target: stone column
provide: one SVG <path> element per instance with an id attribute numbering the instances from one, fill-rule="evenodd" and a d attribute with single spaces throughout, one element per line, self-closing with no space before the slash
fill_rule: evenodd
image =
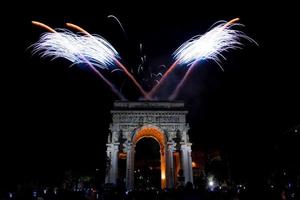
<path id="1" fill-rule="evenodd" d="M 107 144 L 107 154 L 108 158 L 110 161 L 109 168 L 107 171 L 105 182 L 106 183 L 111 183 L 115 184 L 117 183 L 118 173 L 118 159 L 119 147 L 119 143 L 116 143 L 112 144 Z"/>
<path id="2" fill-rule="evenodd" d="M 166 185 L 167 188 L 174 188 L 174 168 L 173 153 L 175 149 L 174 145 L 175 145 L 174 143 L 170 142 L 168 142 L 166 146 L 167 146 L 166 153 Z"/>
<path id="3" fill-rule="evenodd" d="M 191 151 L 192 153 L 191 146 L 193 144 L 189 143 L 187 144 L 188 146 L 188 168 L 189 174 L 188 172 L 189 180 L 192 184 L 193 182 L 193 173 L 192 160 Z"/>
<path id="4" fill-rule="evenodd" d="M 193 174 L 192 167 L 191 150 L 191 143 L 189 143 L 181 142 L 181 164 L 183 172 L 185 183 L 189 182 L 193 183 Z"/>
<path id="5" fill-rule="evenodd" d="M 127 161 L 126 167 L 127 165 L 126 174 L 126 187 L 127 191 L 129 190 L 133 190 L 134 188 L 134 165 L 135 147 L 131 144 L 129 144 L 126 149 L 127 157 Z"/>

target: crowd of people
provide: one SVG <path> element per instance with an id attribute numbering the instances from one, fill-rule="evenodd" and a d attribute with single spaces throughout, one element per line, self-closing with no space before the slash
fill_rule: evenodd
<path id="1" fill-rule="evenodd" d="M 33 189 L 22 190 L 15 193 L 9 193 L 2 197 L 1 200 L 5 199 L 10 200 L 28 199 L 29 200 L 250 200 L 257 199 L 280 200 L 295 200 L 299 198 L 299 191 L 295 190 L 291 191 L 272 188 L 268 190 L 255 191 L 246 189 L 243 190 L 230 188 L 232 189 L 218 187 L 211 189 L 206 187 L 200 188 L 195 188 L 192 183 L 188 182 L 184 187 L 173 189 L 165 189 L 165 190 L 154 188 L 139 188 L 131 191 L 127 191 L 122 187 L 118 187 L 104 186 L 97 190 L 92 188 L 79 191 L 64 190 L 55 188 L 54 190 L 49 188 L 47 190 L 43 189 Z"/>

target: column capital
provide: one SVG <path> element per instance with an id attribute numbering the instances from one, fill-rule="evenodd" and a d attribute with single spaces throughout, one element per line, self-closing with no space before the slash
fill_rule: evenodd
<path id="1" fill-rule="evenodd" d="M 176 150 L 176 143 L 172 142 L 168 142 L 166 146 L 167 146 L 167 150 L 173 152 Z"/>
<path id="2" fill-rule="evenodd" d="M 189 143 L 184 143 L 186 144 L 181 144 L 180 146 L 180 150 L 183 151 L 191 152 L 192 151 L 191 146 L 193 144 Z"/>
<path id="3" fill-rule="evenodd" d="M 128 153 L 133 152 L 135 152 L 135 145 L 134 144 L 130 142 L 126 142 L 124 145 L 123 143 L 124 147 L 124 152 Z"/>
<path id="4" fill-rule="evenodd" d="M 109 143 L 111 144 L 106 144 L 107 148 L 107 150 L 118 150 L 119 148 L 120 143 Z"/>

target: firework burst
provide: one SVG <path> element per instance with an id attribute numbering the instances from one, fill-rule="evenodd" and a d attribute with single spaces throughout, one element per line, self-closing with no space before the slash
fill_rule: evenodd
<path id="1" fill-rule="evenodd" d="M 33 49 L 33 54 L 38 54 L 42 57 L 50 57 L 53 59 L 60 58 L 64 58 L 75 64 L 86 63 L 90 69 L 102 78 L 121 99 L 124 99 L 123 95 L 118 92 L 110 81 L 109 81 L 98 71 L 104 69 L 113 72 L 120 70 L 124 72 L 127 76 L 135 85 L 143 95 L 145 99 L 150 100 L 158 90 L 162 84 L 173 70 L 179 65 L 187 66 L 187 70 L 169 99 L 174 100 L 177 96 L 184 83 L 190 75 L 192 70 L 200 60 L 211 60 L 218 64 L 222 70 L 221 62 L 226 59 L 222 53 L 232 50 L 242 48 L 242 39 L 252 42 L 257 43 L 249 37 L 244 32 L 234 29 L 243 25 L 235 22 L 239 21 L 239 17 L 228 22 L 224 21 L 220 21 L 216 23 L 204 35 L 197 35 L 185 42 L 173 53 L 174 63 L 168 68 L 164 74 L 158 73 L 157 75 L 150 73 L 150 78 L 155 77 L 154 81 L 158 83 L 147 94 L 134 77 L 120 61 L 121 60 L 119 54 L 109 42 L 99 35 L 90 34 L 82 28 L 74 24 L 66 23 L 67 27 L 77 30 L 80 33 L 74 33 L 66 29 L 54 29 L 42 23 L 34 21 L 32 23 L 45 29 L 49 32 L 43 34 L 37 42 L 31 46 Z M 137 70 L 139 75 L 143 69 L 143 65 L 147 57 L 141 57 L 142 63 Z M 120 23 L 114 16 L 110 15 L 108 18 L 114 18 Z M 139 49 L 142 51 L 142 44 Z M 120 25 L 123 31 L 121 23 Z"/>
<path id="2" fill-rule="evenodd" d="M 40 38 L 38 42 L 33 45 L 33 54 L 38 53 L 42 57 L 52 57 L 53 59 L 61 57 L 66 59 L 70 61 L 74 64 L 85 63 L 86 59 L 95 66 L 102 69 L 108 69 L 113 66 L 115 58 L 119 58 L 118 52 L 114 49 L 110 43 L 100 36 L 93 35 L 93 38 L 83 35 L 78 35 L 71 32 L 65 29 L 56 29 L 56 32 L 48 32 L 43 34 Z"/>
<path id="3" fill-rule="evenodd" d="M 242 47 L 241 39 L 245 39 L 254 43 L 256 42 L 241 31 L 233 29 L 236 26 L 242 26 L 242 24 L 236 23 L 240 18 L 236 18 L 228 22 L 222 21 L 216 22 L 213 26 L 209 31 L 202 35 L 197 35 L 185 42 L 173 53 L 173 57 L 175 61 L 163 76 L 156 86 L 149 92 L 149 96 L 153 96 L 170 73 L 174 70 L 177 65 L 183 65 L 190 66 L 200 60 L 212 60 L 218 64 L 221 68 L 223 70 L 221 66 L 221 59 L 226 59 L 222 54 L 222 53 L 232 49 L 237 49 Z M 183 83 L 181 80 L 177 87 L 181 87 Z M 177 95 L 171 94 L 172 98 Z M 188 78 L 186 77 L 182 80 L 184 81 Z M 178 92 L 178 89 L 174 90 Z"/>
<path id="4" fill-rule="evenodd" d="M 239 17 L 228 22 L 224 21 L 220 21 L 214 24 L 215 26 L 203 35 L 199 35 L 195 36 L 181 45 L 173 54 L 174 58 L 179 64 L 183 64 L 189 66 L 187 71 L 182 79 L 168 100 L 174 100 L 177 96 L 179 91 L 191 73 L 192 69 L 197 65 L 197 61 L 204 60 L 211 60 L 218 64 L 223 71 L 224 71 L 221 65 L 221 59 L 227 60 L 222 54 L 224 52 L 235 49 L 240 49 L 243 45 L 241 41 L 243 39 L 255 43 L 257 46 L 257 43 L 243 32 L 238 30 L 232 29 L 236 26 L 243 26 L 242 24 L 236 23 L 239 19 Z"/>
<path id="5" fill-rule="evenodd" d="M 234 23 L 239 18 L 227 22 L 219 22 L 210 30 L 206 33 L 202 35 L 197 35 L 192 38 L 184 43 L 173 53 L 174 59 L 178 61 L 178 64 L 184 64 L 189 66 L 193 63 L 198 60 L 211 60 L 215 62 L 220 66 L 221 58 L 226 59 L 222 54 L 222 53 L 232 49 L 236 49 L 241 48 L 242 44 L 240 41 L 243 38 L 247 40 L 255 43 L 255 41 L 253 40 L 240 30 L 231 29 L 235 26 L 242 26 L 242 24 Z"/>
<path id="6" fill-rule="evenodd" d="M 64 58 L 74 63 L 72 64 L 86 63 L 90 69 L 104 81 L 110 88 L 120 99 L 125 100 L 126 98 L 116 89 L 114 85 L 99 72 L 94 66 L 80 51 L 80 45 L 76 41 L 78 40 L 78 36 L 68 31 L 63 29 L 59 29 L 59 31 L 55 30 L 48 26 L 44 24 L 39 22 L 33 21 L 32 23 L 45 29 L 51 32 L 46 33 L 41 36 L 40 40 L 31 46 L 33 49 L 33 54 L 37 53 L 41 55 L 41 57 L 52 57 L 52 59 L 60 58 Z"/>

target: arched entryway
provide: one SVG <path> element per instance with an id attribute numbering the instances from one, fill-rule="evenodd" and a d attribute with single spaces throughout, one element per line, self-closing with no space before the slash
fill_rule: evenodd
<path id="1" fill-rule="evenodd" d="M 143 127 L 137 130 L 136 131 L 132 139 L 132 145 L 134 149 L 134 154 L 136 151 L 136 147 L 138 142 L 142 139 L 149 138 L 154 139 L 157 143 L 158 141 L 160 152 L 160 158 L 161 184 L 161 188 L 166 188 L 166 163 L 166 139 L 164 134 L 163 131 L 156 127 L 150 126 L 146 126 L 148 127 Z M 134 160 L 133 162 L 133 167 L 134 165 Z"/>
<path id="2" fill-rule="evenodd" d="M 155 139 L 151 137 L 144 137 L 139 140 L 136 144 L 135 149 L 134 174 L 134 188 L 137 189 L 159 189 L 161 188 L 161 175 L 160 146 L 156 139 Z"/>

